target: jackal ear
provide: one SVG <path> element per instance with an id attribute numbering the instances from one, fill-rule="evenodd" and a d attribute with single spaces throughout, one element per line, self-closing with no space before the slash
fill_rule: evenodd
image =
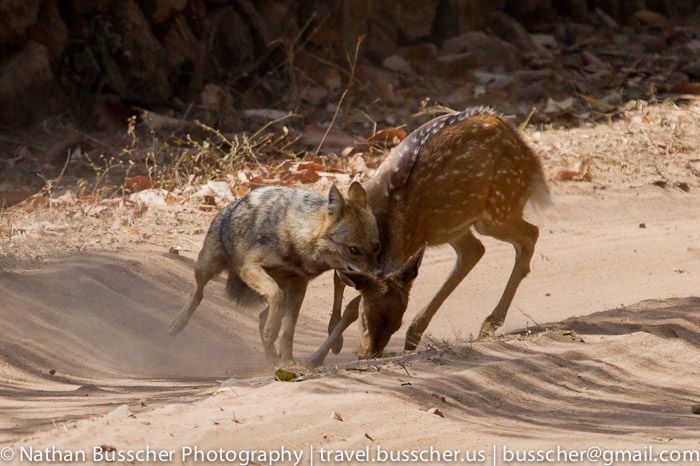
<path id="1" fill-rule="evenodd" d="M 328 215 L 335 219 L 339 219 L 345 205 L 345 201 L 336 186 L 332 185 L 328 195 Z"/>
<path id="2" fill-rule="evenodd" d="M 356 181 L 350 185 L 348 192 L 348 200 L 352 203 L 360 207 L 366 208 L 369 206 L 367 197 L 366 192 L 362 185 Z"/>
<path id="3" fill-rule="evenodd" d="M 392 278 L 399 280 L 405 284 L 411 283 L 418 275 L 418 270 L 421 264 L 424 253 L 427 246 L 426 242 L 420 249 L 409 258 L 400 270 L 392 274 Z"/>
<path id="4" fill-rule="evenodd" d="M 366 290 L 376 286 L 376 279 L 369 273 L 346 271 L 336 270 L 335 272 L 340 279 L 348 286 L 352 287 L 358 290 Z"/>

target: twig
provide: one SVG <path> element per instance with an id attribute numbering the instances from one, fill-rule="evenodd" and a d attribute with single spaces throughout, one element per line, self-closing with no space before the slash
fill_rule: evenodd
<path id="1" fill-rule="evenodd" d="M 523 311 L 520 307 L 516 307 L 517 310 L 527 318 L 531 320 L 537 327 L 540 327 L 540 324 L 531 316 Z"/>
<path id="2" fill-rule="evenodd" d="M 326 138 L 333 126 L 337 118 L 340 109 L 344 99 L 352 86 L 358 58 L 359 54 L 359 49 L 361 44 L 364 39 L 364 34 L 358 38 L 355 49 L 353 61 L 351 63 L 351 70 L 348 85 L 339 100 L 332 120 L 318 146 L 315 152 L 318 154 Z"/>
<path id="3" fill-rule="evenodd" d="M 413 117 L 417 117 L 426 115 L 447 114 L 455 113 L 455 110 L 449 107 L 440 105 L 429 107 L 424 108 L 411 116 Z"/>

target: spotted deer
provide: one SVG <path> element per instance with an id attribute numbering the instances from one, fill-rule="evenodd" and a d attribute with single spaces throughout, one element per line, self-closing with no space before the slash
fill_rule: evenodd
<path id="1" fill-rule="evenodd" d="M 550 203 L 550 195 L 540 161 L 511 125 L 491 109 L 479 107 L 433 119 L 412 133 L 388 155 L 366 187 L 366 192 L 377 222 L 382 250 L 379 255 L 380 273 L 342 271 L 335 274 L 335 294 L 328 339 L 307 362 L 311 366 L 321 365 L 330 348 L 337 354 L 342 347 L 342 332 L 360 315 L 361 334 L 358 358 L 369 358 L 381 355 L 390 338 L 400 327 L 408 302 L 409 291 L 418 271 L 425 247 L 450 243 L 457 255 L 453 271 L 432 300 L 415 316 L 406 333 L 405 350 L 415 350 L 430 321 L 441 305 L 483 256 L 485 248 L 470 230 L 513 244 L 515 251 L 514 267 L 498 304 L 481 326 L 480 335 L 492 334 L 501 327 L 519 284 L 530 271 L 530 263 L 539 232 L 538 228 L 523 219 L 524 206 L 529 202 L 544 207 Z M 346 285 L 357 288 L 361 294 L 349 303 L 341 319 L 342 294 Z"/>

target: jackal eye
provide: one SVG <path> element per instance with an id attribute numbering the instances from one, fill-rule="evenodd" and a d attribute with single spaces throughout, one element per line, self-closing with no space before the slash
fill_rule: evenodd
<path id="1" fill-rule="evenodd" d="M 359 249 L 358 248 L 354 246 L 350 246 L 349 248 L 349 252 L 353 255 L 359 255 L 360 253 Z"/>

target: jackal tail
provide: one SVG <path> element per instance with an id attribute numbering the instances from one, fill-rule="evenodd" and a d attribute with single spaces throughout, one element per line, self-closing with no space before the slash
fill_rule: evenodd
<path id="1" fill-rule="evenodd" d="M 229 271 L 226 287 L 228 297 L 240 307 L 247 308 L 259 307 L 266 303 L 265 298 L 247 285 L 238 275 L 231 271 Z"/>

